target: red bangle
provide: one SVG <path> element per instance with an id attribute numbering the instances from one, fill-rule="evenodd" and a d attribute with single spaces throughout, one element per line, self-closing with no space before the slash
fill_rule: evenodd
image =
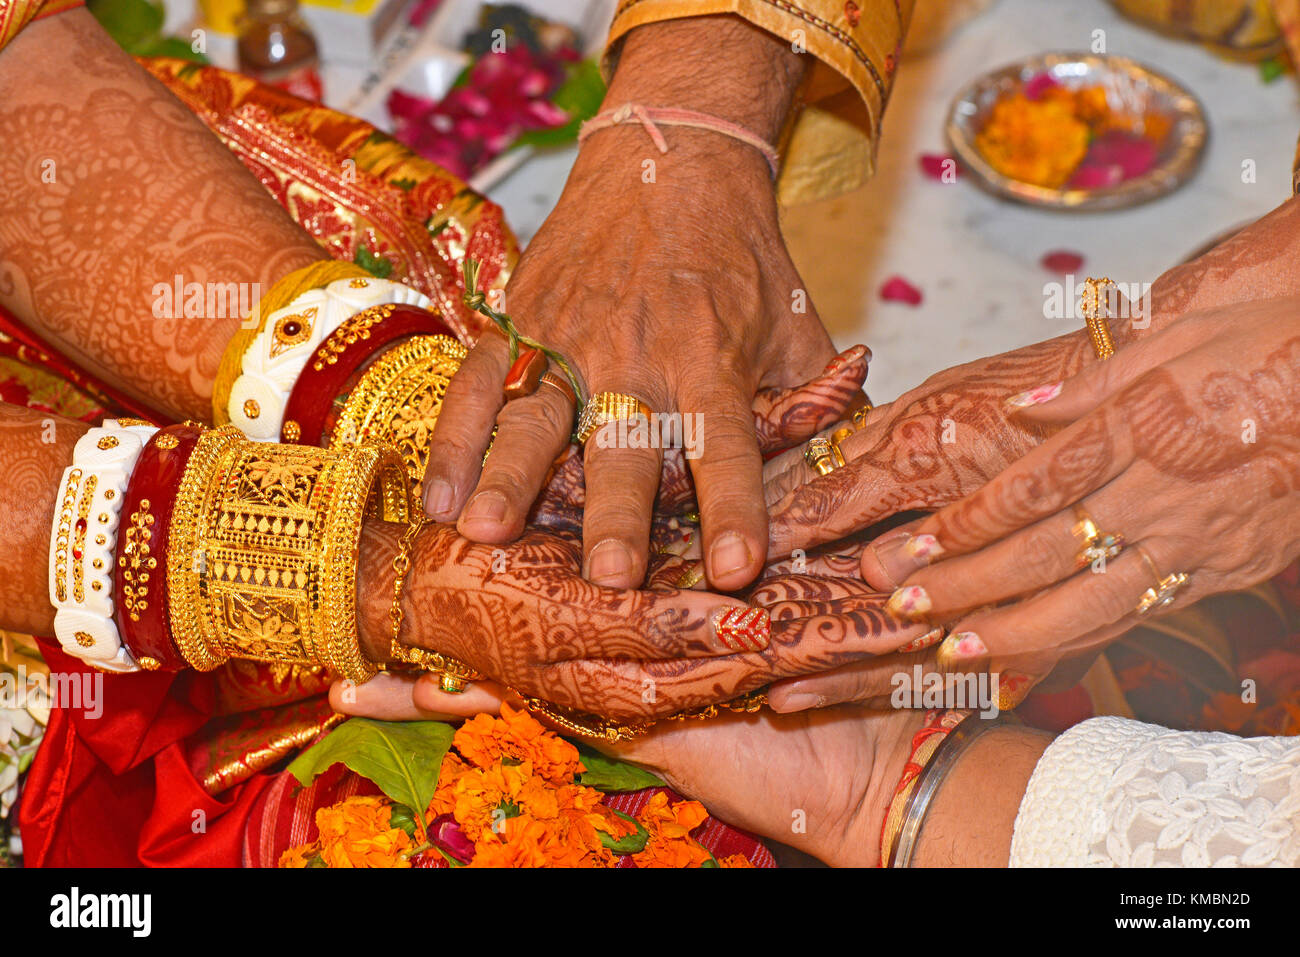
<path id="1" fill-rule="evenodd" d="M 418 335 L 445 335 L 455 339 L 455 335 L 436 312 L 409 305 L 387 304 L 364 310 L 344 322 L 322 343 L 295 381 L 285 408 L 281 437 L 284 442 L 317 446 L 323 445 L 326 421 L 335 398 L 343 391 L 348 379 L 379 351 L 396 340 Z"/>
<path id="2" fill-rule="evenodd" d="M 122 526 L 118 538 L 113 587 L 116 618 L 122 640 L 135 659 L 146 670 L 181 670 L 189 667 L 173 641 L 169 620 L 166 563 L 171 518 L 183 472 L 202 430 L 199 425 L 183 424 L 170 426 L 157 432 L 144 448 L 131 475 L 122 504 Z"/>

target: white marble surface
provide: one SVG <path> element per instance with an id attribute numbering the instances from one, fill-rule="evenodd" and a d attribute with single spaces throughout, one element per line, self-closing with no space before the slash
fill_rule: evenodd
<path id="1" fill-rule="evenodd" d="M 868 389 L 876 402 L 890 400 L 941 368 L 1059 334 L 1069 323 L 1043 317 L 1043 283 L 1058 280 L 1038 265 L 1044 251 L 1069 248 L 1085 256 L 1083 275 L 1107 275 L 1120 282 L 1148 282 L 1214 235 L 1272 209 L 1289 194 L 1291 164 L 1300 118 L 1296 84 L 1289 76 L 1266 86 L 1254 66 L 1222 61 L 1198 46 L 1167 39 L 1120 18 L 1104 0 L 1000 0 L 931 55 L 904 61 L 885 120 L 877 176 L 854 194 L 785 211 L 784 226 L 792 253 L 823 320 L 840 347 L 865 341 L 875 353 Z M 950 101 L 960 87 L 980 73 L 1025 56 L 1050 50 L 1087 50 L 1098 27 L 1106 31 L 1107 52 L 1140 60 L 1185 84 L 1205 105 L 1211 130 L 1208 150 L 1198 174 L 1180 190 L 1145 206 L 1109 213 L 1056 213 L 1014 205 L 985 194 L 967 179 L 948 186 L 923 176 L 917 161 L 922 152 L 946 152 L 942 129 Z M 532 160 L 492 191 L 523 238 L 532 236 L 557 198 L 572 160 L 571 152 Z M 922 289 L 925 301 L 918 307 L 880 301 L 877 289 L 896 273 Z M 1241 163 L 1256 160 L 1257 182 L 1242 183 Z"/>

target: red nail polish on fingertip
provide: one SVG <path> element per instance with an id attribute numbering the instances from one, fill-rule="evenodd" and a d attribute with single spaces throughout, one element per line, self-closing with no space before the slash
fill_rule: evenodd
<path id="1" fill-rule="evenodd" d="M 771 628 L 769 612 L 765 608 L 729 606 L 715 610 L 712 617 L 713 630 L 720 643 L 729 649 L 738 652 L 765 650 L 770 643 Z"/>
<path id="2" fill-rule="evenodd" d="M 938 627 L 897 649 L 897 653 L 914 653 L 931 647 L 942 641 L 945 635 L 945 631 L 943 627 Z"/>

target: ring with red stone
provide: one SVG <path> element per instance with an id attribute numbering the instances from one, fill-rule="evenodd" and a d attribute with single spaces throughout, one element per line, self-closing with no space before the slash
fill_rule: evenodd
<path id="1" fill-rule="evenodd" d="M 522 348 L 511 365 L 504 382 L 503 389 L 504 397 L 508 401 L 528 396 L 537 391 L 543 376 L 548 371 L 549 361 L 547 357 L 539 348 Z"/>

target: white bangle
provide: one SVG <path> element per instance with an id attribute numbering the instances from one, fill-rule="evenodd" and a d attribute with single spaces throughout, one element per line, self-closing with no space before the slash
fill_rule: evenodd
<path id="1" fill-rule="evenodd" d="M 147 441 L 158 430 L 150 426 L 124 426 L 110 418 L 100 427 L 89 430 L 76 444 L 72 465 L 63 474 L 56 503 L 49 553 L 49 597 L 56 611 L 54 632 L 65 652 L 104 670 L 120 672 L 141 670 L 122 643 L 114 618 L 113 577 L 117 534 L 125 492 L 131 473 Z"/>
<path id="2" fill-rule="evenodd" d="M 367 277 L 339 280 L 301 294 L 286 307 L 270 314 L 261 330 L 245 352 L 241 361 L 241 374 L 233 383 L 227 408 L 230 421 L 242 430 L 248 438 L 258 441 L 279 441 L 285 408 L 295 383 L 314 351 L 346 320 L 371 307 L 388 304 L 400 304 L 428 308 L 431 300 L 417 290 L 393 281 Z"/>

